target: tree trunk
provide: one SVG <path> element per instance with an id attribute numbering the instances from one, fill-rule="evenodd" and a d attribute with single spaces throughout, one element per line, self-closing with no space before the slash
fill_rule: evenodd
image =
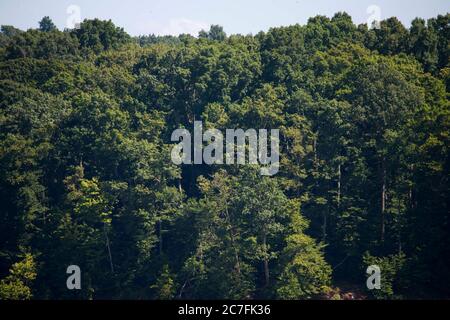
<path id="1" fill-rule="evenodd" d="M 163 251 L 163 239 L 162 232 L 163 234 L 162 225 L 162 221 L 161 218 L 158 222 L 159 236 L 159 254 L 162 255 Z"/>
<path id="2" fill-rule="evenodd" d="M 234 235 L 232 230 L 230 230 L 230 234 L 232 242 L 232 244 L 235 254 L 236 265 L 236 269 L 239 276 L 241 274 L 240 261 L 238 251 L 235 245 Z"/>
<path id="3" fill-rule="evenodd" d="M 114 273 L 114 269 L 113 265 L 112 256 L 110 245 L 109 238 L 107 234 L 106 225 L 105 223 L 104 226 L 104 232 L 106 243 L 107 248 L 108 252 L 109 260 L 110 264 L 111 272 Z"/>
<path id="4" fill-rule="evenodd" d="M 340 207 L 341 191 L 341 164 L 339 164 L 338 167 L 338 174 L 337 191 L 337 205 L 338 209 Z"/>
<path id="5" fill-rule="evenodd" d="M 385 235 L 385 218 L 386 198 L 386 160 L 384 156 L 382 160 L 381 171 L 381 185 L 382 183 L 381 190 L 381 208 L 380 212 L 381 216 L 381 224 L 380 241 L 384 243 Z"/>
<path id="6" fill-rule="evenodd" d="M 265 255 L 264 258 L 264 267 L 265 283 L 265 287 L 268 287 L 269 285 L 270 276 L 269 269 L 269 260 L 267 256 L 268 252 L 267 251 L 267 247 L 266 240 L 267 242 L 266 235 L 267 234 L 264 234 L 263 239 L 263 246 Z"/>
<path id="7" fill-rule="evenodd" d="M 322 242 L 326 243 L 326 239 L 327 235 L 326 230 L 327 232 L 327 216 L 329 211 L 329 207 L 327 204 L 327 209 L 323 211 L 323 215 L 322 232 Z"/>
<path id="8" fill-rule="evenodd" d="M 313 142 L 313 147 L 314 159 L 314 163 L 316 170 L 317 168 L 317 135 L 315 135 Z"/>
<path id="9" fill-rule="evenodd" d="M 233 227 L 231 222 L 231 218 L 229 214 L 228 207 L 229 206 L 225 206 L 225 210 L 227 222 L 228 224 L 231 242 L 234 251 L 235 257 L 236 269 L 238 274 L 240 275 L 241 273 L 240 262 L 239 253 L 235 243 L 235 236 L 233 231 Z"/>

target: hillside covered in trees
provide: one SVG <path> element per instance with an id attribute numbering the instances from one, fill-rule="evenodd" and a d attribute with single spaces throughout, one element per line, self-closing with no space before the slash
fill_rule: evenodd
<path id="1" fill-rule="evenodd" d="M 382 21 L 379 29 L 354 24 L 347 13 L 336 13 L 331 19 L 323 16 L 311 17 L 307 24 L 275 28 L 253 35 L 227 35 L 219 25 L 200 33 L 197 38 L 189 35 L 132 37 L 109 21 L 85 20 L 78 29 L 59 31 L 47 16 L 40 23 L 40 28 L 23 31 L 10 26 L 1 26 L 0 43 L 0 299 L 340 299 L 339 288 L 357 286 L 368 299 L 450 298 L 450 255 L 449 164 L 450 14 L 444 14 L 427 21 L 417 18 L 406 28 L 395 17 Z M 178 128 L 192 128 L 194 120 L 201 120 L 207 128 L 280 128 L 280 172 L 272 177 L 262 176 L 254 165 L 174 165 L 170 159 L 171 133 Z M 374 264 L 381 266 L 381 290 L 366 290 L 366 266 Z M 82 290 L 67 290 L 68 265 L 79 265 L 82 276 Z"/>

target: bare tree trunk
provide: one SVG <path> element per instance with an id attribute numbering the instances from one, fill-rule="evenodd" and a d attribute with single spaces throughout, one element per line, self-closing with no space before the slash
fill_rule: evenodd
<path id="1" fill-rule="evenodd" d="M 240 275 L 241 273 L 240 262 L 239 253 L 237 248 L 235 244 L 235 236 L 234 234 L 230 216 L 229 213 L 227 205 L 225 208 L 227 222 L 230 230 L 230 237 L 232 246 L 234 251 L 236 263 L 236 269 L 238 274 Z"/>
<path id="2" fill-rule="evenodd" d="M 233 248 L 234 249 L 236 264 L 236 269 L 238 274 L 240 275 L 241 273 L 240 263 L 240 259 L 239 256 L 238 251 L 235 245 L 234 235 L 232 230 L 230 230 L 230 234 Z"/>
<path id="3" fill-rule="evenodd" d="M 401 228 L 398 228 L 398 253 L 400 254 L 402 251 L 402 247 L 401 232 Z M 397 199 L 397 213 L 399 217 L 401 213 L 400 211 L 401 211 L 400 205 L 401 207 L 401 201 L 399 196 Z"/>
<path id="4" fill-rule="evenodd" d="M 410 185 L 408 195 L 409 203 L 409 207 L 410 209 L 414 209 L 414 197 L 413 184 Z M 415 165 L 411 165 L 409 169 L 410 169 L 411 173 L 412 174 L 413 174 L 414 166 Z"/>
<path id="5" fill-rule="evenodd" d="M 107 234 L 106 225 L 105 223 L 104 226 L 104 232 L 106 243 L 107 248 L 108 252 L 109 260 L 110 264 L 111 272 L 114 273 L 114 269 L 113 265 L 112 256 L 110 245 L 109 238 Z"/>
<path id="6" fill-rule="evenodd" d="M 338 209 L 340 207 L 341 191 L 341 164 L 339 164 L 338 167 L 338 174 L 337 191 L 337 205 Z"/>
<path id="7" fill-rule="evenodd" d="M 381 242 L 384 242 L 385 236 L 385 218 L 386 198 L 386 160 L 384 156 L 382 160 L 381 171 L 381 180 L 382 184 L 381 189 L 381 229 L 380 238 Z"/>
<path id="8" fill-rule="evenodd" d="M 314 160 L 314 164 L 317 169 L 317 136 L 315 136 L 313 142 L 313 146 Z"/>
<path id="9" fill-rule="evenodd" d="M 329 209 L 329 207 L 327 204 L 327 208 L 326 212 L 324 209 L 323 214 L 322 232 L 322 242 L 326 243 L 327 231 L 327 217 Z"/>
<path id="10" fill-rule="evenodd" d="M 162 232 L 163 234 L 162 227 L 162 221 L 161 218 L 158 222 L 159 236 L 159 254 L 162 255 L 163 251 L 163 237 Z"/>
<path id="11" fill-rule="evenodd" d="M 263 239 L 263 246 L 265 254 L 264 261 L 264 267 L 265 283 L 265 287 L 268 287 L 269 285 L 270 276 L 269 269 L 269 260 L 267 256 L 267 247 L 266 240 L 267 242 L 266 235 L 267 234 L 264 234 Z"/>

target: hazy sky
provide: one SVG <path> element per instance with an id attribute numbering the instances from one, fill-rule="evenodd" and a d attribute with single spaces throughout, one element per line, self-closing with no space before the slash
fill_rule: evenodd
<path id="1" fill-rule="evenodd" d="M 381 20 L 395 15 L 408 27 L 413 18 L 417 16 L 427 18 L 450 12 L 450 0 L 146 0 L 0 0 L 0 25 L 13 25 L 21 29 L 36 28 L 40 19 L 46 15 L 50 16 L 60 29 L 64 29 L 68 24 L 79 16 L 83 19 L 92 18 L 110 19 L 117 25 L 123 27 L 130 35 L 149 34 L 169 34 L 190 33 L 196 36 L 200 29 L 207 28 L 211 24 L 221 24 L 228 34 L 235 33 L 248 34 L 267 30 L 271 27 L 298 23 L 302 24 L 306 23 L 307 19 L 318 14 L 330 16 L 339 11 L 345 11 L 351 15 L 355 24 L 364 23 L 378 11 L 372 5 L 378 6 Z"/>

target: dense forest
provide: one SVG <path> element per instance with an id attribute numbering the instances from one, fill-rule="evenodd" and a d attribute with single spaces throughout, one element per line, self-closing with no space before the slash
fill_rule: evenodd
<path id="1" fill-rule="evenodd" d="M 110 21 L 84 20 L 77 29 L 59 31 L 48 16 L 41 19 L 38 29 L 20 30 L 12 26 L 1 26 L 0 40 L 0 299 L 342 299 L 348 287 L 361 291 L 366 299 L 450 298 L 450 251 L 449 168 L 450 13 L 426 21 L 417 17 L 407 28 L 395 17 L 383 20 L 377 28 L 354 24 L 347 13 L 337 13 L 331 18 L 316 15 L 307 24 L 278 27 L 253 35 L 227 35 L 218 24 L 197 35 L 132 37 Z M 256 165 L 174 165 L 170 157 L 172 131 L 178 128 L 192 128 L 194 120 L 201 120 L 206 128 L 278 128 L 280 132 L 280 170 L 275 176 L 261 176 Z M 82 290 L 67 290 L 67 266 L 76 264 L 81 268 Z M 366 267 L 375 264 L 381 268 L 381 289 L 366 289 Z"/>

